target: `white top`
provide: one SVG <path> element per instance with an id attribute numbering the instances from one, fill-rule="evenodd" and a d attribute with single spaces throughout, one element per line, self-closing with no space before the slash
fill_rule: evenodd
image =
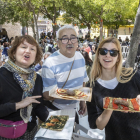
<path id="1" fill-rule="evenodd" d="M 103 80 L 99 78 L 97 81 L 99 82 L 97 83 L 99 83 L 104 87 L 110 89 L 114 89 L 118 84 L 117 78 L 116 77 L 110 80 Z"/>

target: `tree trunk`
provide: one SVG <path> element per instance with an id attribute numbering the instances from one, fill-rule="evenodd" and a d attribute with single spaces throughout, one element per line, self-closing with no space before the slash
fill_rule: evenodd
<path id="1" fill-rule="evenodd" d="M 33 11 L 33 15 L 35 26 L 35 32 L 36 36 L 36 40 L 39 44 L 39 36 L 38 31 L 37 20 L 34 9 Z"/>
<path id="2" fill-rule="evenodd" d="M 90 40 L 90 34 L 91 26 L 88 22 L 87 26 L 88 28 L 88 37 Z"/>
<path id="3" fill-rule="evenodd" d="M 55 39 L 56 36 L 56 28 L 55 25 L 53 25 L 53 39 Z M 55 23 L 54 23 L 55 24 Z"/>
<path id="4" fill-rule="evenodd" d="M 33 36 L 36 41 L 36 37 L 34 24 L 34 20 L 32 18 L 31 28 L 32 26 Z"/>
<path id="5" fill-rule="evenodd" d="M 22 27 L 22 35 L 25 35 L 26 33 L 26 26 Z"/>
<path id="6" fill-rule="evenodd" d="M 129 53 L 127 60 L 125 68 L 126 67 L 134 67 L 135 60 L 138 48 L 138 47 L 140 40 L 140 2 L 139 5 L 136 16 L 134 25 L 134 29 L 132 34 L 130 46 Z"/>
<path id="7" fill-rule="evenodd" d="M 103 38 L 103 19 L 100 19 L 100 35 L 99 42 L 101 42 Z"/>
<path id="8" fill-rule="evenodd" d="M 119 25 L 116 24 L 116 38 L 118 38 L 118 33 Z"/>
<path id="9" fill-rule="evenodd" d="M 56 12 L 55 1 L 53 1 L 54 14 L 53 21 L 53 39 L 55 39 L 56 35 L 56 23 L 55 25 L 56 19 Z"/>
<path id="10" fill-rule="evenodd" d="M 27 27 L 27 36 L 28 34 L 28 25 Z"/>
<path id="11" fill-rule="evenodd" d="M 103 14 L 103 5 L 101 8 L 100 21 L 100 35 L 99 42 L 101 42 L 103 38 L 103 19 L 101 17 Z"/>

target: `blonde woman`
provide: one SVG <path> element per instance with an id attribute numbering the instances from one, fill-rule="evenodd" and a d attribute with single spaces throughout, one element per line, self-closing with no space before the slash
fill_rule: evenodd
<path id="1" fill-rule="evenodd" d="M 93 129 L 97 128 L 101 130 L 105 128 L 106 140 L 139 140 L 140 136 L 140 113 L 134 113 L 126 112 L 128 113 L 118 111 L 106 110 L 103 109 L 103 98 L 106 97 L 114 97 L 119 98 L 117 97 L 126 98 L 137 98 L 137 102 L 139 103 L 140 85 L 140 73 L 138 72 L 134 72 L 132 68 L 122 68 L 122 58 L 121 49 L 119 41 L 115 38 L 110 37 L 112 38 L 107 38 L 100 43 L 96 53 L 90 76 L 93 89 L 92 101 L 87 103 L 88 115 L 88 119 L 90 127 Z"/>

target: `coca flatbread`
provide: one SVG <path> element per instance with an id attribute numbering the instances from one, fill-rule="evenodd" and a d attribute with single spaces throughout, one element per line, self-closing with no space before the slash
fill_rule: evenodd
<path id="1" fill-rule="evenodd" d="M 66 123 L 69 118 L 70 117 L 65 115 L 62 115 L 58 116 L 50 116 L 50 117 L 47 121 L 42 123 L 41 126 L 43 128 L 44 128 L 56 131 L 62 131 Z"/>
<path id="2" fill-rule="evenodd" d="M 131 99 L 123 98 L 117 98 L 109 97 L 105 97 L 103 101 L 103 107 L 104 109 L 108 109 L 118 111 L 127 111 L 136 112 L 140 112 L 140 107 L 136 100 L 136 98 Z"/>
<path id="3" fill-rule="evenodd" d="M 87 96 L 84 92 L 80 92 L 82 91 L 75 89 L 77 90 L 60 89 L 57 89 L 57 93 L 56 91 L 57 95 L 59 95 L 61 97 L 67 99 L 65 98 L 75 99 L 86 98 Z"/>

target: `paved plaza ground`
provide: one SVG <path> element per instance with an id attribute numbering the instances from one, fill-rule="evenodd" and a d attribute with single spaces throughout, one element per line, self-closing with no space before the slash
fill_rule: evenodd
<path id="1" fill-rule="evenodd" d="M 89 126 L 88 119 L 88 115 L 86 115 L 86 116 L 79 119 L 80 123 L 80 125 L 81 125 L 86 128 L 88 129 L 88 134 L 94 138 L 96 138 L 100 140 L 105 140 L 105 134 L 104 130 L 95 129 L 91 129 Z M 87 136 L 87 134 L 83 133 L 85 132 L 80 131 L 80 135 Z"/>

